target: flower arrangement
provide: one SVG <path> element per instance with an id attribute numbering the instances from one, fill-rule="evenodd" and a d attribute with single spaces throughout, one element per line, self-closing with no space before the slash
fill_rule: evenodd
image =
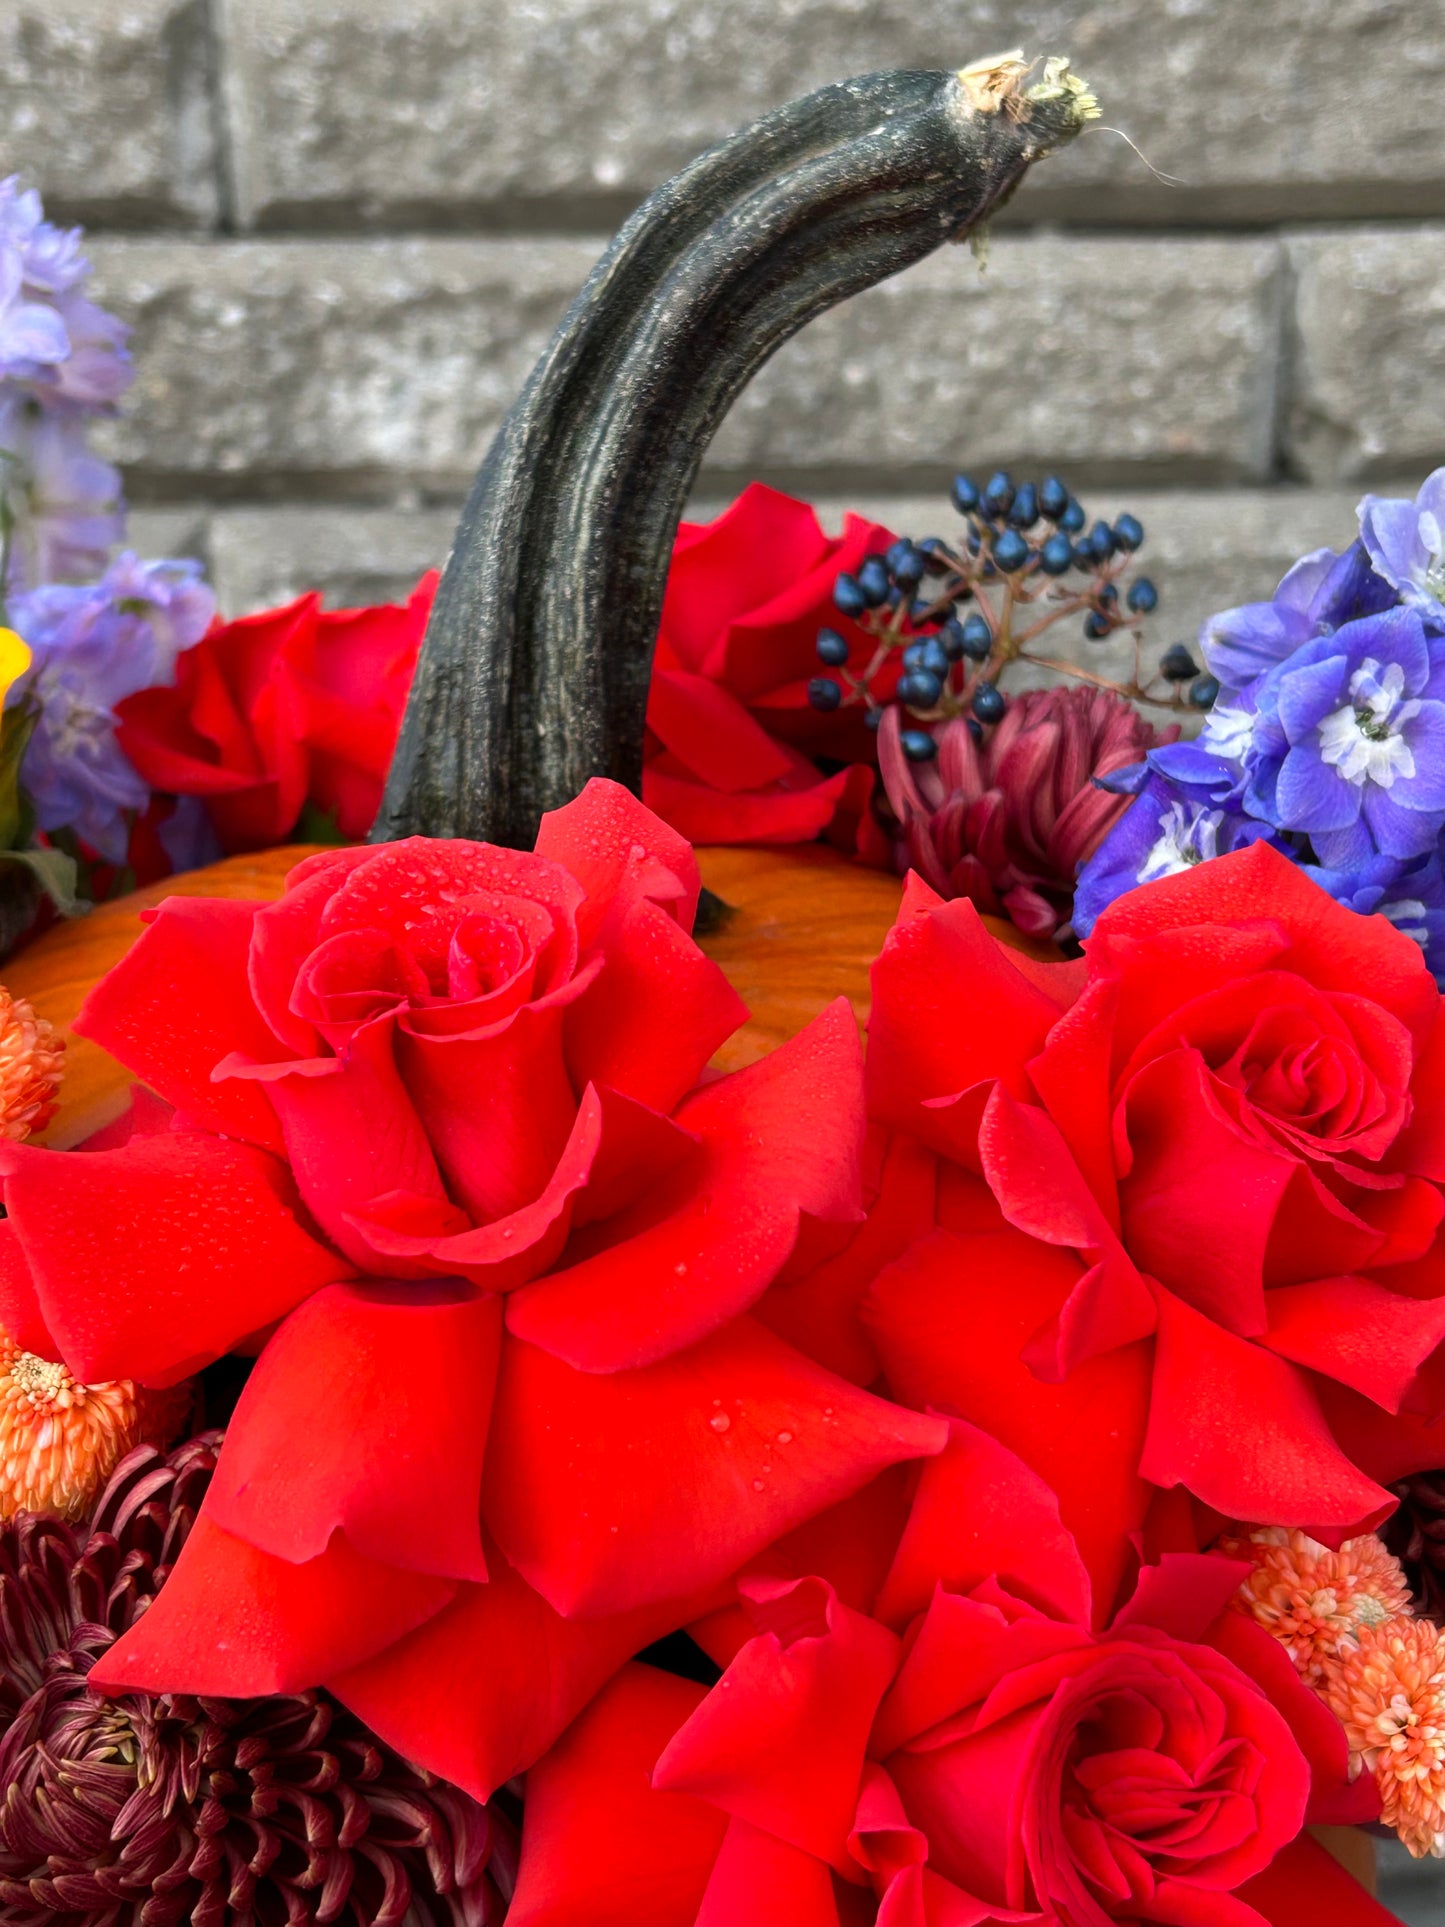
<path id="1" fill-rule="evenodd" d="M 373 812 L 439 822 L 452 800 L 413 746 L 462 607 L 516 682 L 469 720 L 507 749 L 478 808 L 520 821 L 576 746 L 533 723 L 536 595 L 507 602 L 509 461 L 579 405 L 547 372 L 592 365 L 554 349 L 501 437 L 447 572 L 402 611 L 325 613 L 313 598 L 210 630 L 111 706 L 114 746 L 145 785 L 194 800 L 231 851 L 290 835 L 314 805 L 342 842 L 287 858 L 276 894 L 236 895 L 208 871 L 128 925 L 70 1028 L 130 1085 L 125 1111 L 72 1150 L 37 1141 L 65 1103 L 65 1040 L 44 1005 L 46 937 L 18 961 L 0 1023 L 0 1921 L 129 1922 L 851 1927 L 1363 1927 L 1390 1918 L 1323 1841 L 1363 1826 L 1445 1855 L 1445 1019 L 1428 928 L 1404 901 L 1436 857 L 1437 477 L 1415 505 L 1366 502 L 1359 546 L 1299 565 L 1273 601 L 1206 624 L 1203 670 L 1179 647 L 1123 683 L 1051 654 L 1079 688 L 1004 687 L 1056 620 L 1136 637 L 1158 593 L 1130 569 L 1143 528 L 1089 519 L 1062 483 L 957 482 L 962 535 L 914 542 L 856 518 L 830 539 L 806 505 L 754 488 L 709 528 L 682 527 L 653 593 L 656 669 L 633 675 L 636 787 L 595 774 L 519 842 L 433 832 L 359 843 Z M 668 285 L 759 277 L 823 195 L 834 257 L 862 244 L 875 279 L 877 193 L 910 248 L 971 221 L 1096 109 L 1065 63 L 1004 60 L 945 75 L 877 76 L 782 111 L 759 139 L 760 205 L 725 203 L 721 266 L 662 192 L 614 244 L 635 266 L 660 225 Z M 709 948 L 696 839 L 775 843 L 801 898 L 818 873 L 869 879 L 897 913 L 870 971 L 866 1051 L 844 994 L 773 1049 L 734 1051 L 748 1012 Z M 525 464 L 537 552 L 642 539 L 597 511 L 668 518 L 618 481 L 635 431 L 659 490 L 683 485 L 646 436 L 669 362 L 614 389 L 591 462 Z M 19 312 L 15 339 L 58 347 L 54 322 Z M 579 679 L 623 673 L 599 632 Z M 599 301 L 649 303 L 603 271 Z M 174 633 L 133 581 L 150 637 Z"/>

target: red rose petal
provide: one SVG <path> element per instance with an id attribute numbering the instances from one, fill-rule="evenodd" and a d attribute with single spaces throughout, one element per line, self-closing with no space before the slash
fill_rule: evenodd
<path id="1" fill-rule="evenodd" d="M 870 1115 L 910 1131 L 944 1153 L 972 1165 L 976 1157 L 971 1119 L 939 1104 L 986 1081 L 1000 1078 L 1015 1096 L 1028 1096 L 1027 1062 L 1036 1055 L 1060 1013 L 1057 1004 L 1016 969 L 1007 950 L 989 936 L 971 902 L 959 900 L 896 922 L 872 971 L 873 1000 L 867 1070 Z M 971 1007 L 988 1012 L 988 1021 L 960 1021 L 960 985 L 967 985 Z"/>
<path id="2" fill-rule="evenodd" d="M 936 1585 L 964 1595 L 985 1579 L 996 1577 L 1012 1591 L 1062 1619 L 1088 1625 L 1091 1614 L 1090 1581 L 1074 1540 L 1060 1522 L 1057 1497 L 1017 1455 L 967 1421 L 952 1419 L 949 1446 L 938 1457 L 924 1462 L 903 1538 L 874 1610 L 879 1618 L 900 1629 L 929 1605 Z"/>
<path id="3" fill-rule="evenodd" d="M 1230 1331 L 1248 1334 L 1266 1329 L 1262 1267 L 1273 1219 L 1297 1165 L 1293 1158 L 1242 1134 L 1222 1108 L 1217 1089 L 1203 1060 L 1191 1050 L 1179 1050 L 1153 1060 L 1136 1075 L 1120 1105 L 1119 1126 L 1132 1152 L 1132 1166 L 1120 1184 L 1125 1243 L 1138 1266 Z"/>
<path id="4" fill-rule="evenodd" d="M 1071 1255 L 1009 1229 L 962 1236 L 938 1231 L 880 1274 L 865 1308 L 865 1318 L 893 1393 L 915 1406 L 945 1410 L 972 1421 L 1013 1451 L 1058 1495 L 1062 1523 L 1073 1534 L 1091 1578 L 1096 1615 L 1107 1618 L 1126 1567 L 1132 1562 L 1131 1540 L 1144 1518 L 1148 1493 L 1137 1469 L 1150 1393 L 1148 1345 L 1137 1344 L 1088 1360 L 1060 1384 L 1044 1384 L 1027 1368 L 1022 1355 L 1034 1333 L 1056 1312 L 1077 1284 L 1081 1268 Z"/>
<path id="5" fill-rule="evenodd" d="M 151 1385 L 169 1385 L 222 1354 L 238 1340 L 282 1316 L 322 1286 L 349 1275 L 352 1268 L 302 1230 L 286 1167 L 261 1150 L 194 1132 L 133 1138 L 123 1149 L 73 1156 L 14 1145 L 0 1149 L 6 1204 L 33 1273 L 46 1323 L 72 1372 L 86 1383 L 129 1377 Z"/>
<path id="6" fill-rule="evenodd" d="M 500 1300 L 450 1282 L 424 1285 L 340 1284 L 320 1291 L 293 1312 L 266 1345 L 240 1397 L 206 1502 L 216 1525 L 277 1557 L 298 1563 L 318 1557 L 341 1529 L 359 1555 L 408 1570 L 473 1581 L 486 1579 L 479 1518 L 482 1466 L 501 1337 Z"/>
<path id="7" fill-rule="evenodd" d="M 884 1466 L 940 1450 L 947 1434 L 943 1422 L 901 1410 L 833 1378 L 744 1317 L 684 1352 L 641 1370 L 605 1375 L 582 1374 L 537 1348 L 509 1338 L 503 1349 L 486 1473 L 484 1516 L 510 1559 L 559 1612 L 592 1615 L 700 1589 L 735 1570 L 783 1533 L 864 1485 Z"/>
<path id="8" fill-rule="evenodd" d="M 745 1920 L 748 1927 L 838 1927 L 839 1913 L 829 1868 L 821 1861 L 779 1840 L 776 1836 L 735 1818 L 730 1822 L 696 1918 L 696 1927 L 736 1927 Z"/>
<path id="9" fill-rule="evenodd" d="M 707 524 L 683 523 L 678 530 L 662 611 L 661 630 L 685 665 L 702 671 L 725 626 L 771 600 L 782 585 L 795 585 L 833 557 L 837 544 L 825 535 L 813 506 L 760 483 L 750 483 L 718 518 Z"/>
<path id="10" fill-rule="evenodd" d="M 639 896 L 670 908 L 684 931 L 692 931 L 701 884 L 697 863 L 689 843 L 620 784 L 594 777 L 571 803 L 543 815 L 536 840 L 536 853 L 568 870 L 585 891 L 586 901 L 578 914 L 578 927 L 584 949 L 591 943 L 618 898 L 623 909 Z"/>
<path id="11" fill-rule="evenodd" d="M 508 1330 L 585 1371 L 616 1371 L 646 1365 L 703 1337 L 756 1302 L 794 1247 L 801 1212 L 830 1221 L 860 1217 L 858 1168 L 864 1129 L 861 1057 L 853 1015 L 842 998 L 794 1038 L 754 1065 L 705 1086 L 677 1112 L 677 1124 L 698 1138 L 702 1157 L 679 1168 L 671 1182 L 598 1230 L 607 1245 L 517 1292 L 507 1307 Z"/>
<path id="12" fill-rule="evenodd" d="M 678 1624 L 697 1602 L 664 1601 L 630 1613 L 586 1620 L 561 1618 L 521 1578 L 493 1544 L 486 1548 L 491 1577 L 485 1585 L 462 1585 L 453 1602 L 410 1635 L 328 1682 L 327 1687 L 390 1746 L 483 1800 L 516 1774 L 530 1768 L 631 1655 Z"/>
<path id="13" fill-rule="evenodd" d="M 58 1349 L 48 1330 L 41 1308 L 37 1286 L 13 1221 L 0 1222 L 0 1329 L 18 1347 L 44 1358 L 57 1359 Z"/>
<path id="14" fill-rule="evenodd" d="M 826 779 L 808 780 L 807 770 L 795 769 L 788 780 L 761 791 L 725 792 L 709 789 L 666 767 L 673 759 L 656 759 L 643 769 L 643 796 L 648 805 L 696 845 L 810 842 L 832 826 L 850 786 L 846 770 Z"/>
<path id="15" fill-rule="evenodd" d="M 669 1113 L 694 1085 L 718 1047 L 747 1019 L 747 1008 L 717 965 L 707 958 L 666 910 L 642 900 L 608 926 L 604 968 L 565 1015 L 565 1056 L 576 1089 L 590 1082 L 617 1090 L 658 1111 Z"/>
<path id="16" fill-rule="evenodd" d="M 1278 1289 L 1268 1293 L 1269 1331 L 1261 1342 L 1283 1357 L 1342 1382 L 1396 1413 L 1418 1369 L 1445 1338 L 1445 1297 L 1421 1300 L 1395 1293 L 1385 1283 L 1363 1277 L 1339 1277 Z"/>
<path id="17" fill-rule="evenodd" d="M 1249 1880 L 1238 1891 L 1239 1902 L 1258 1911 L 1268 1927 L 1361 1927 L 1399 1927 L 1398 1918 L 1382 1906 L 1316 1840 L 1303 1835 L 1285 1847 L 1265 1872 Z M 1216 1916 L 1201 1912 L 1198 1918 L 1202 1927 L 1211 1927 Z M 1217 1905 L 1220 1895 L 1211 1895 L 1210 1902 Z"/>
<path id="18" fill-rule="evenodd" d="M 1370 1526 L 1393 1509 L 1394 1500 L 1358 1470 L 1338 1448 L 1304 1374 L 1263 1347 L 1229 1333 L 1163 1288 L 1158 1292 L 1160 1312 L 1149 1428 L 1141 1463 L 1143 1475 L 1161 1487 L 1180 1484 L 1226 1516 L 1277 1525 Z"/>
<path id="19" fill-rule="evenodd" d="M 741 702 L 716 681 L 687 671 L 655 668 L 649 687 L 646 724 L 660 742 L 708 787 L 728 794 L 761 789 L 789 773 L 790 755 L 755 721 Z"/>
<path id="20" fill-rule="evenodd" d="M 527 1815 L 517 1887 L 507 1915 L 509 1927 L 695 1927 L 698 1910 L 727 1822 L 717 1810 L 688 1796 L 653 1791 L 648 1776 L 657 1756 L 700 1699 L 704 1688 L 642 1665 L 627 1666 L 527 1777 Z"/>
<path id="21" fill-rule="evenodd" d="M 390 1567 L 362 1557 L 339 1535 L 319 1558 L 297 1565 L 263 1552 L 214 1525 L 203 1507 L 162 1590 L 141 1618 L 101 1658 L 89 1676 L 91 1685 L 114 1695 L 138 1690 L 239 1698 L 301 1692 L 355 1665 L 412 1631 L 447 1604 L 456 1592 L 455 1583 Z"/>
<path id="22" fill-rule="evenodd" d="M 654 1786 L 697 1795 L 847 1874 L 853 1871 L 846 1841 L 854 1823 L 868 1737 L 878 1706 L 901 1656 L 900 1642 L 879 1623 L 840 1604 L 825 1581 L 807 1578 L 795 1581 L 759 1580 L 742 1582 L 760 1629 L 662 1753 L 653 1775 Z"/>
<path id="23" fill-rule="evenodd" d="M 371 1243 L 352 1222 L 379 1197 L 398 1191 L 442 1201 L 446 1195 L 431 1146 L 394 1060 L 394 1020 L 381 1016 L 358 1028 L 342 1056 L 304 1060 L 294 1069 L 225 1064 L 222 1068 L 233 1078 L 260 1076 L 279 1118 L 292 1171 L 304 1201 L 320 1228 L 359 1268 L 379 1270 Z"/>
<path id="24" fill-rule="evenodd" d="M 280 1150 L 280 1128 L 265 1094 L 249 1086 L 211 1081 L 215 1065 L 233 1051 L 260 1062 L 279 1061 L 287 1054 L 255 1008 L 248 984 L 249 945 L 260 904 L 236 900 L 178 897 L 165 900 L 153 913 L 139 939 L 90 993 L 74 1022 L 75 1032 L 100 1044 L 137 1076 L 202 1127 Z"/>

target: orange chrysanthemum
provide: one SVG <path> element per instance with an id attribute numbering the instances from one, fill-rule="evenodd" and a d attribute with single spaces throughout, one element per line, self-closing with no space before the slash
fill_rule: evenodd
<path id="1" fill-rule="evenodd" d="M 1253 1563 L 1253 1571 L 1242 1584 L 1234 1603 L 1285 1646 L 1302 1676 L 1313 1685 L 1323 1681 L 1326 1663 L 1336 1654 L 1343 1639 L 1412 1611 L 1411 1593 L 1402 1568 L 1375 1534 L 1347 1540 L 1335 1552 L 1297 1528 L 1269 1527 L 1221 1539 L 1218 1550 Z"/>
<path id="2" fill-rule="evenodd" d="M 141 1443 L 167 1446 L 186 1422 L 192 1401 L 187 1385 L 156 1393 L 122 1379 L 89 1386 L 77 1382 L 64 1366 L 19 1348 L 0 1330 L 0 1521 L 27 1510 L 71 1520 L 82 1518 L 121 1458 Z"/>
<path id="3" fill-rule="evenodd" d="M 57 1108 L 57 1093 L 63 1071 L 64 1040 L 47 1019 L 37 1016 L 29 1002 L 0 987 L 0 1138 L 20 1142 L 45 1126 Z"/>
<path id="4" fill-rule="evenodd" d="M 1372 1772 L 1380 1789 L 1383 1818 L 1415 1857 L 1445 1855 L 1445 1634 L 1429 1620 L 1397 1618 L 1380 1625 L 1363 1627 L 1328 1664 L 1323 1696 L 1344 1726 L 1349 1740 L 1352 1773 L 1364 1768 Z"/>

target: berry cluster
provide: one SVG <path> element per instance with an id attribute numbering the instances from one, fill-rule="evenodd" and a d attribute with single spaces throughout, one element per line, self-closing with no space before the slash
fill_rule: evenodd
<path id="1" fill-rule="evenodd" d="M 876 727 L 889 700 L 896 700 L 918 726 L 904 729 L 901 741 L 909 758 L 926 762 L 937 753 L 932 725 L 965 715 L 976 733 L 1001 719 L 1007 706 L 999 677 L 1010 662 L 1023 660 L 1111 690 L 1131 700 L 1207 709 L 1218 690 L 1181 643 L 1167 649 L 1151 682 L 1141 682 L 1142 623 L 1158 605 L 1158 591 L 1146 576 L 1122 581 L 1145 536 L 1140 520 L 1130 514 L 1089 524 L 1085 509 L 1057 477 L 1017 484 L 1002 470 L 981 486 L 963 474 L 952 485 L 953 504 L 965 521 L 961 539 L 900 540 L 836 580 L 834 604 L 875 641 L 873 653 L 861 670 L 850 667 L 851 645 L 836 629 L 820 629 L 816 652 L 826 671 L 809 682 L 809 702 L 821 712 L 862 704 L 868 725 Z M 1069 662 L 1039 655 L 1029 647 L 1051 624 L 1080 616 L 1085 640 L 1100 641 L 1122 628 L 1131 632 L 1135 650 L 1134 678 L 1123 685 Z"/>

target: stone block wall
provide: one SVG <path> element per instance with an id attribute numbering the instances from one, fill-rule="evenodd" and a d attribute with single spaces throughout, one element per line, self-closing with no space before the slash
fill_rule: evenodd
<path id="1" fill-rule="evenodd" d="M 1418 0 L 716 0 L 12 0 L 0 14 L 0 165 L 39 184 L 53 213 L 90 226 L 99 296 L 135 323 L 139 377 L 109 448 L 125 464 L 140 546 L 202 550 L 233 613 L 317 581 L 337 599 L 395 593 L 444 553 L 457 504 L 511 395 L 608 234 L 653 183 L 737 123 L 823 80 L 887 65 L 947 66 L 1012 44 L 1068 52 L 1099 90 L 1111 132 L 1099 127 L 1035 173 L 997 228 L 986 273 L 955 248 L 814 323 L 763 372 L 716 438 L 700 483 L 700 507 L 716 507 L 753 475 L 814 497 L 829 515 L 863 505 L 916 535 L 948 522 L 941 492 L 956 466 L 1056 468 L 1103 505 L 1132 505 L 1149 526 L 1161 643 L 1192 632 L 1207 609 L 1264 593 L 1300 549 L 1346 536 L 1361 487 L 1413 483 L 1445 456 L 1445 39 Z"/>
<path id="2" fill-rule="evenodd" d="M 941 492 L 955 467 L 1057 468 L 1106 513 L 1128 503 L 1148 525 L 1161 644 L 1192 632 L 1207 610 L 1266 593 L 1295 554 L 1348 536 L 1362 487 L 1413 486 L 1445 457 L 1445 41 L 1438 0 L 7 0 L 0 12 L 0 172 L 21 171 L 43 190 L 51 213 L 91 228 L 99 297 L 135 323 L 139 376 L 110 448 L 126 465 L 137 544 L 150 553 L 202 553 L 231 614 L 319 583 L 339 602 L 398 594 L 445 552 L 461 494 L 511 396 L 608 234 L 650 187 L 703 146 L 768 107 L 827 80 L 890 65 L 948 66 L 1013 45 L 1068 53 L 1098 89 L 1111 132 L 1097 128 L 1035 173 L 997 228 L 987 273 L 954 249 L 818 321 L 781 353 L 739 403 L 707 459 L 698 506 L 715 509 L 753 475 L 811 495 L 831 519 L 855 505 L 919 536 L 949 523 Z M 1397 1868 L 1387 1892 L 1406 1919 L 1445 1923 L 1437 1880 Z"/>

